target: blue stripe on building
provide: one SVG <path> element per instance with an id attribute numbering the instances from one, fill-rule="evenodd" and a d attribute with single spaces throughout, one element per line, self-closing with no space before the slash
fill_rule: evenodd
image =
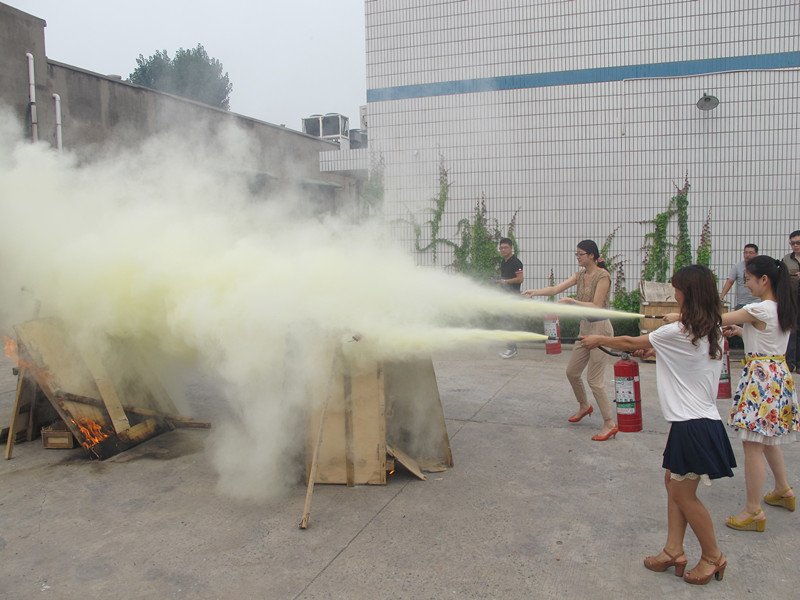
<path id="1" fill-rule="evenodd" d="M 734 71 L 791 68 L 800 67 L 800 52 L 786 52 L 782 53 L 634 65 L 508 76 L 452 81 L 374 89 L 367 90 L 367 102 L 373 102 L 481 92 L 617 81 L 628 79 L 674 77 Z"/>

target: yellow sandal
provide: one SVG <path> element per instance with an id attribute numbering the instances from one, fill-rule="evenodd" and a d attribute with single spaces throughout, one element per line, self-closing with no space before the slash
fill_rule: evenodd
<path id="1" fill-rule="evenodd" d="M 759 519 L 755 518 L 764 512 L 760 509 L 742 521 L 736 520 L 734 516 L 730 516 L 726 521 L 726 525 L 731 528 L 742 531 L 756 531 L 761 532 L 765 531 L 766 517 Z"/>
<path id="2" fill-rule="evenodd" d="M 788 497 L 783 494 L 785 494 L 794 488 L 790 487 L 777 494 L 768 493 L 764 496 L 764 500 L 768 505 L 783 507 L 791 511 L 795 511 L 795 496 L 793 495 Z"/>

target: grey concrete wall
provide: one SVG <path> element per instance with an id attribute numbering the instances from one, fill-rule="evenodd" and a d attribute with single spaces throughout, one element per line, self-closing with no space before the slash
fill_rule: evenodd
<path id="1" fill-rule="evenodd" d="M 41 74 L 46 71 L 46 62 L 44 33 L 45 21 L 1 3 L 0 4 L 0 101 L 11 107 L 21 124 L 30 125 L 29 110 L 28 63 L 25 53 L 31 53 L 34 57 L 35 71 Z M 46 93 L 45 85 L 39 85 L 36 90 L 37 100 Z"/>
<path id="2" fill-rule="evenodd" d="M 87 159 L 111 145 L 134 147 L 155 134 L 171 131 L 205 141 L 213 147 L 216 136 L 223 128 L 233 125 L 247 133 L 262 176 L 257 186 L 275 192 L 291 185 L 301 186 L 319 202 L 330 203 L 335 211 L 356 200 L 360 182 L 347 174 L 319 172 L 319 152 L 338 149 L 336 145 L 293 130 L 240 115 L 48 59 L 45 52 L 44 20 L 0 3 L 0 102 L 11 107 L 30 138 L 28 74 L 26 52 L 35 56 L 37 106 L 39 126 L 39 140 L 56 146 L 56 113 L 53 93 L 61 97 L 63 147 Z"/>

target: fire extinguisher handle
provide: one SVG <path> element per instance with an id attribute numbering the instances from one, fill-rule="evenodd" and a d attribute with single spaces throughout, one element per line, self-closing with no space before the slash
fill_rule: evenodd
<path id="1" fill-rule="evenodd" d="M 619 357 L 623 360 L 628 360 L 629 354 L 623 351 L 619 352 L 615 352 L 607 349 L 602 346 L 598 346 L 598 350 L 599 349 L 607 354 L 615 357 Z"/>

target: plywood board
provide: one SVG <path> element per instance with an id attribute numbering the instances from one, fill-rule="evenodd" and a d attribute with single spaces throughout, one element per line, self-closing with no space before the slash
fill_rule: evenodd
<path id="1" fill-rule="evenodd" d="M 82 351 L 82 356 L 86 365 L 94 380 L 116 433 L 119 433 L 130 428 L 130 423 L 112 381 L 107 372 L 100 357 L 93 349 L 84 348 Z"/>
<path id="2" fill-rule="evenodd" d="M 430 358 L 413 360 L 385 362 L 386 428 L 386 440 L 388 444 L 412 458 L 423 470 L 440 471 L 452 466 L 453 462 L 444 416 L 433 364 Z"/>
<path id="3" fill-rule="evenodd" d="M 374 363 L 370 368 L 351 371 L 344 358 L 337 362 L 337 367 L 331 382 L 331 394 L 322 436 L 316 482 L 323 483 L 357 485 L 364 484 L 384 485 L 386 481 L 385 418 L 382 366 Z M 310 472 L 310 462 L 316 442 L 322 403 L 328 391 L 319 384 L 312 390 L 314 405 L 308 424 L 306 444 L 307 472 Z M 348 479 L 348 467 L 351 473 Z"/>

